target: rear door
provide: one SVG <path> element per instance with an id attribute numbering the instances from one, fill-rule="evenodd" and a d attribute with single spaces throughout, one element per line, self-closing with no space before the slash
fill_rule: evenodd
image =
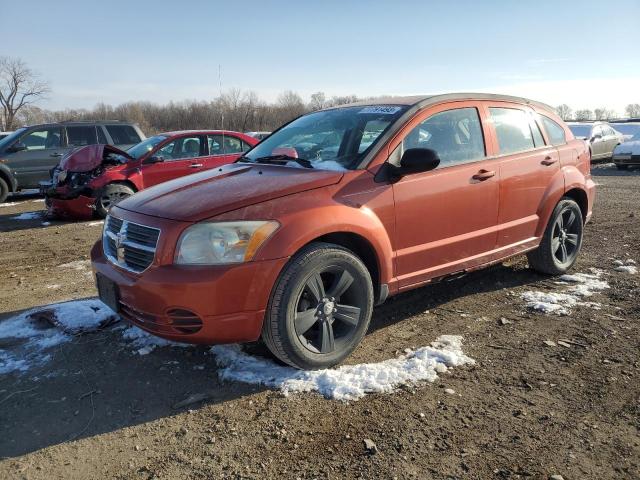
<path id="1" fill-rule="evenodd" d="M 491 132 L 495 157 L 500 159 L 500 202 L 498 222 L 497 249 L 497 256 L 511 255 L 516 251 L 527 248 L 536 243 L 535 236 L 539 220 L 539 215 L 545 193 L 560 165 L 557 149 L 544 139 L 539 118 L 532 110 L 525 106 L 503 102 L 485 102 L 491 123 Z"/>
<path id="2" fill-rule="evenodd" d="M 207 138 L 208 155 L 205 161 L 205 168 L 213 168 L 233 162 L 240 156 L 251 148 L 248 144 L 241 139 L 235 136 L 226 134 L 209 134 Z"/>
<path id="3" fill-rule="evenodd" d="M 592 159 L 599 159 L 603 158 L 606 154 L 606 140 L 604 136 L 604 131 L 600 125 L 595 125 L 592 130 L 591 138 L 590 138 L 592 154 Z"/>
<path id="4" fill-rule="evenodd" d="M 49 180 L 50 170 L 57 165 L 66 150 L 63 146 L 63 132 L 61 127 L 55 126 L 33 128 L 25 133 L 16 141 L 25 145 L 26 150 L 10 154 L 7 159 L 9 167 L 17 179 L 19 188 L 37 188 L 40 181 Z"/>
<path id="5" fill-rule="evenodd" d="M 498 161 L 487 159 L 479 106 L 477 102 L 457 102 L 432 108 L 420 114 L 401 131 L 402 142 L 394 150 L 393 156 L 400 158 L 403 151 L 412 148 L 427 148 L 435 150 L 442 161 L 435 170 L 405 176 L 393 184 L 396 220 L 396 269 L 400 290 L 436 277 L 466 269 L 483 263 L 485 256 L 495 248 L 499 184 Z"/>
<path id="6" fill-rule="evenodd" d="M 205 137 L 198 135 L 194 135 L 176 138 L 158 148 L 151 156 L 158 157 L 161 161 L 155 163 L 143 164 L 141 168 L 143 181 L 145 188 L 176 178 L 201 171 L 205 169 L 206 148 Z"/>
<path id="7" fill-rule="evenodd" d="M 606 158 L 611 157 L 616 146 L 620 143 L 619 138 L 615 131 L 610 126 L 606 125 L 602 125 L 603 132 L 605 133 L 604 137 L 605 141 L 605 148 Z"/>

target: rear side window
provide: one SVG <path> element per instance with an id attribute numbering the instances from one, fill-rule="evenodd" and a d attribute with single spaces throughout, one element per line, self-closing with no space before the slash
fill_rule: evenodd
<path id="1" fill-rule="evenodd" d="M 128 125 L 107 125 L 106 128 L 113 141 L 113 144 L 118 145 L 133 144 L 138 144 L 141 140 L 137 132 L 132 126 Z"/>
<path id="2" fill-rule="evenodd" d="M 413 129 L 403 140 L 403 150 L 414 148 L 428 148 L 437 152 L 441 161 L 439 168 L 476 161 L 485 157 L 485 145 L 478 112 L 476 108 L 463 108 L 440 112 L 428 118 Z"/>
<path id="3" fill-rule="evenodd" d="M 95 126 L 70 126 L 66 128 L 68 145 L 76 147 L 90 145 L 97 143 L 96 131 Z"/>
<path id="4" fill-rule="evenodd" d="M 529 117 L 525 111 L 511 108 L 489 108 L 491 117 L 496 133 L 499 145 L 500 154 L 510 154 L 525 151 L 535 148 L 535 144 L 530 122 Z"/>
<path id="5" fill-rule="evenodd" d="M 552 145 L 556 146 L 558 145 L 562 145 L 566 143 L 566 138 L 564 129 L 556 122 L 549 118 L 545 116 L 541 115 L 540 117 L 542 120 L 545 129 Z"/>
<path id="6" fill-rule="evenodd" d="M 102 126 L 96 126 L 98 141 L 99 144 L 107 144 L 109 143 L 104 133 L 103 128 Z"/>
<path id="7" fill-rule="evenodd" d="M 233 154 L 246 152 L 252 147 L 245 142 L 233 136 L 227 135 L 219 135 L 208 135 L 208 139 L 209 155 Z"/>

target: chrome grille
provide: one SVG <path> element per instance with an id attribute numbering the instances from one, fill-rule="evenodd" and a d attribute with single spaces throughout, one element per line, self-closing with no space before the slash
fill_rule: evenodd
<path id="1" fill-rule="evenodd" d="M 106 257 L 114 264 L 133 272 L 140 273 L 150 266 L 154 259 L 157 243 L 160 233 L 159 229 L 138 224 L 108 215 L 105 221 L 103 237 L 103 249 Z"/>

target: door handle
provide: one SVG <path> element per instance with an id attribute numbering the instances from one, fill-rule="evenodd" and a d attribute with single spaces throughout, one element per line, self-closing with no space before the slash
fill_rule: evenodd
<path id="1" fill-rule="evenodd" d="M 197 163 L 195 163 L 190 165 L 190 168 L 198 168 L 203 167 L 203 164 Z"/>
<path id="2" fill-rule="evenodd" d="M 474 175 L 472 177 L 473 180 L 483 181 L 495 176 L 495 171 L 488 171 L 483 169 Z"/>
<path id="3" fill-rule="evenodd" d="M 57 152 L 55 153 L 50 154 L 50 157 L 60 157 L 64 154 L 60 153 Z"/>
<path id="4" fill-rule="evenodd" d="M 542 161 L 541 160 L 541 164 L 545 166 L 549 166 L 555 164 L 557 161 L 557 159 L 553 159 L 552 157 L 548 156 Z"/>

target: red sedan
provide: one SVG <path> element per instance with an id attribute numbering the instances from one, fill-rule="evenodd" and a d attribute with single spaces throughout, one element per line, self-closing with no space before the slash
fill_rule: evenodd
<path id="1" fill-rule="evenodd" d="M 63 159 L 53 172 L 52 181 L 41 185 L 46 196 L 50 215 L 55 217 L 81 219 L 91 218 L 95 214 L 103 218 L 110 207 L 138 191 L 169 180 L 234 162 L 242 154 L 258 143 L 257 139 L 238 132 L 213 130 L 165 132 L 149 138 L 131 148 L 125 152 L 109 145 L 91 145 L 75 150 Z"/>

